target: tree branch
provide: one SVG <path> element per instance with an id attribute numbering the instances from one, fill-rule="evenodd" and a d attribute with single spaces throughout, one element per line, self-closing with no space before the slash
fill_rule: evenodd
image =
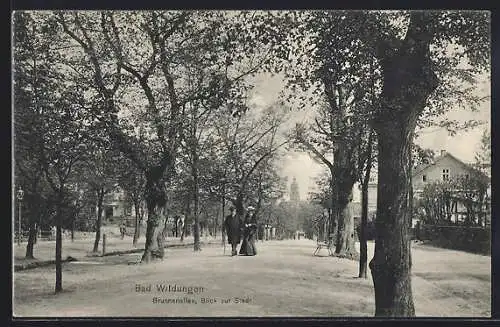
<path id="1" fill-rule="evenodd" d="M 333 169 L 333 164 L 324 157 L 324 155 L 319 152 L 312 144 L 307 141 L 302 137 L 301 137 L 297 140 L 304 145 L 311 151 L 315 154 L 317 158 L 321 160 L 330 170 Z"/>
<path id="2" fill-rule="evenodd" d="M 248 179 L 255 170 L 264 159 L 271 155 L 285 144 L 289 143 L 289 141 L 288 140 L 283 142 L 277 146 L 273 149 L 271 149 L 261 156 L 255 163 L 252 167 L 247 174 L 245 174 L 242 180 L 241 185 L 241 189 L 244 189 L 245 186 L 248 181 Z"/>

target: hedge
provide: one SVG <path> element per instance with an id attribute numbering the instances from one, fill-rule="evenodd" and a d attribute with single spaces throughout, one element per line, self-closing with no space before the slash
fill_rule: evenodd
<path id="1" fill-rule="evenodd" d="M 421 225 L 415 232 L 416 234 L 416 238 L 423 241 L 428 241 L 432 244 L 441 247 L 458 250 L 488 255 L 491 255 L 491 229 L 488 227 L 462 226 L 423 225 Z"/>

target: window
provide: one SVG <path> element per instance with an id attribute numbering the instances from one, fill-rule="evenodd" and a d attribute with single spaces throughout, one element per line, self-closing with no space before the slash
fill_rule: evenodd
<path id="1" fill-rule="evenodd" d="M 445 181 L 449 180 L 449 169 L 443 169 L 442 172 L 442 177 L 443 181 Z"/>
<path id="2" fill-rule="evenodd" d="M 426 180 L 426 175 L 423 175 L 422 177 L 422 181 L 425 182 L 426 182 L 427 178 Z"/>

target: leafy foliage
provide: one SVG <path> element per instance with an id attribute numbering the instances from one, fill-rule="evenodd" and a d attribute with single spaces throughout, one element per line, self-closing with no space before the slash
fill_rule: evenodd
<path id="1" fill-rule="evenodd" d="M 289 141 L 280 136 L 280 128 L 285 119 L 285 112 L 279 107 L 271 106 L 258 113 L 250 113 L 233 118 L 228 117 L 220 119 L 216 126 L 217 134 L 221 141 L 220 146 L 211 150 L 219 152 L 216 159 L 220 160 L 222 171 L 218 172 L 224 176 L 226 183 L 226 196 L 240 207 L 248 200 L 249 195 L 246 191 L 252 189 L 252 184 L 258 188 L 258 180 L 260 175 L 261 181 L 266 181 L 262 167 L 272 167 L 272 163 L 279 159 L 279 149 Z M 277 178 L 269 176 L 268 181 Z M 257 176 L 257 183 L 254 177 Z M 264 186 L 260 182 L 260 187 Z"/>
<path id="2" fill-rule="evenodd" d="M 426 224 L 448 224 L 452 223 L 452 218 L 458 210 L 465 218 L 460 222 L 467 225 L 479 224 L 484 225 L 486 214 L 484 205 L 488 202 L 486 191 L 488 186 L 488 182 L 484 175 L 478 172 L 470 176 L 462 176 L 448 181 L 429 184 L 425 186 L 421 197 L 417 202 L 415 209 L 417 213 Z M 464 208 L 459 210 L 457 205 Z"/>
<path id="3" fill-rule="evenodd" d="M 435 152 L 431 149 L 422 148 L 422 147 L 417 144 L 413 144 L 412 147 L 412 158 L 413 166 L 414 168 L 420 165 L 424 165 L 431 164 L 432 161 L 435 156 Z"/>
<path id="4" fill-rule="evenodd" d="M 476 162 L 480 164 L 487 163 L 491 162 L 491 132 L 487 129 L 486 128 L 483 132 L 481 139 L 480 148 L 475 157 Z"/>

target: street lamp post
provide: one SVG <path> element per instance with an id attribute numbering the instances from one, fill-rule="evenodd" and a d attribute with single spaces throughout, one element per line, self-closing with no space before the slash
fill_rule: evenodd
<path id="1" fill-rule="evenodd" d="M 17 193 L 17 198 L 19 202 L 18 205 L 19 210 L 18 219 L 18 246 L 20 246 L 21 240 L 21 221 L 22 205 L 22 201 L 24 196 L 24 192 L 20 186 Z"/>

